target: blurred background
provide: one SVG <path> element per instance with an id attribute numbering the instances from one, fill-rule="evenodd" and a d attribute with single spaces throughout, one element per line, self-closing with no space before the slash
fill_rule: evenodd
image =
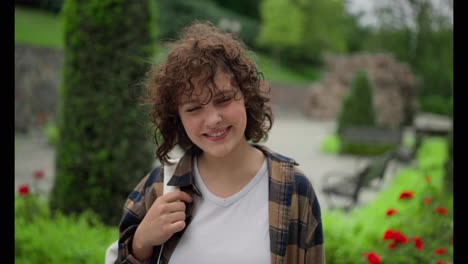
<path id="1" fill-rule="evenodd" d="M 397 0 L 391 1 L 343 0 L 142 0 L 128 1 L 106 0 L 15 0 L 15 263 L 102 263 L 106 247 L 118 238 L 118 227 L 124 201 L 137 182 L 156 165 L 151 130 L 144 108 L 139 103 L 146 71 L 163 60 L 169 51 L 163 44 L 176 38 L 180 29 L 196 20 L 208 20 L 224 31 L 232 33 L 245 43 L 264 78 L 270 85 L 275 122 L 268 139 L 261 143 L 295 160 L 312 182 L 321 204 L 328 263 L 453 263 L 453 255 L 453 0 Z M 404 240 L 381 239 L 388 229 L 397 230 Z"/>

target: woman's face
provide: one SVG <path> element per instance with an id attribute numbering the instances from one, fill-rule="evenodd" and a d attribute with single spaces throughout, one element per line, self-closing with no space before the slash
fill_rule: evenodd
<path id="1" fill-rule="evenodd" d="M 195 89 L 191 96 L 183 95 L 178 108 L 179 114 L 186 133 L 192 142 L 200 148 L 206 155 L 219 158 L 227 156 L 243 144 L 247 143 L 244 134 L 247 123 L 247 118 L 243 95 L 238 87 L 233 86 L 230 75 L 218 70 L 214 78 L 216 89 L 210 87 L 199 79 L 194 79 Z M 210 91 L 212 91 L 212 99 L 207 103 L 210 96 Z"/>

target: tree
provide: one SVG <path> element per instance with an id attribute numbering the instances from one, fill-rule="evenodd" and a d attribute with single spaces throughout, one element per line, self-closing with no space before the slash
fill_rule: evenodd
<path id="1" fill-rule="evenodd" d="M 259 20 L 259 9 L 260 1 L 262 0 L 240 0 L 232 1 L 218 0 L 214 0 L 217 4 L 238 14 L 244 15 L 251 18 L 255 20 Z"/>
<path id="2" fill-rule="evenodd" d="M 347 51 L 346 42 L 346 17 L 344 1 L 340 0 L 291 0 L 301 11 L 304 18 L 304 26 L 305 30 L 303 32 L 302 50 L 306 53 L 303 54 L 309 59 L 316 62 L 321 62 L 322 54 L 326 52 L 339 53 L 343 53 Z"/>
<path id="3" fill-rule="evenodd" d="M 177 38 L 180 30 L 189 25 L 195 20 L 209 21 L 220 28 L 221 30 L 230 32 L 236 35 L 248 46 L 252 48 L 256 46 L 256 40 L 259 30 L 259 23 L 257 20 L 239 13 L 235 13 L 228 9 L 211 0 L 199 0 L 195 1 L 179 0 L 157 0 L 159 13 L 157 24 L 159 32 L 158 36 L 158 40 L 165 42 L 169 40 Z"/>
<path id="4" fill-rule="evenodd" d="M 262 23 L 258 40 L 259 45 L 271 47 L 273 51 L 276 64 L 280 65 L 280 52 L 288 48 L 297 48 L 300 46 L 303 36 L 303 19 L 301 11 L 296 6 L 292 5 L 286 0 L 263 0 L 260 6 L 260 8 Z"/>
<path id="5" fill-rule="evenodd" d="M 293 59 L 314 62 L 319 64 L 321 61 L 321 55 L 325 52 L 343 52 L 347 50 L 346 43 L 345 11 L 343 1 L 337 0 L 263 0 L 260 7 L 260 12 L 262 20 L 261 32 L 259 38 L 259 42 L 263 44 L 271 47 L 275 50 L 280 50 Z"/>
<path id="6" fill-rule="evenodd" d="M 447 0 L 443 5 L 435 6 L 436 1 L 426 0 L 396 0 L 382 3 L 376 7 L 379 22 L 375 34 L 369 42 L 369 50 L 385 50 L 394 53 L 398 59 L 409 63 L 421 80 L 421 91 L 419 99 L 422 111 L 432 112 L 450 115 L 450 104 L 453 86 L 453 0 Z"/>
<path id="7" fill-rule="evenodd" d="M 138 99 L 142 93 L 141 86 L 137 84 L 148 68 L 147 60 L 153 56 L 155 35 L 154 26 L 155 7 L 152 0 L 119 1 L 115 0 L 68 0 L 64 3 L 63 11 L 65 34 L 65 56 L 59 108 L 59 139 L 56 155 L 56 170 L 55 183 L 51 194 L 50 205 L 52 210 L 59 210 L 65 213 L 79 213 L 89 209 L 98 214 L 105 224 L 117 225 L 122 213 L 121 208 L 131 189 L 151 168 L 153 157 L 150 142 L 146 136 L 148 122 L 143 119 L 144 110 L 138 107 Z"/>

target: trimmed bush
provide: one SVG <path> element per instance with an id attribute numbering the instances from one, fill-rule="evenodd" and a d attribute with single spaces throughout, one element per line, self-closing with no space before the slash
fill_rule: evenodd
<path id="1" fill-rule="evenodd" d="M 374 143 L 370 144 L 348 141 L 343 135 L 344 128 L 355 127 L 376 127 L 376 120 L 373 101 L 373 90 L 366 71 L 360 70 L 355 73 L 348 93 L 344 96 L 338 116 L 336 133 L 340 139 L 340 153 L 354 154 L 359 155 L 377 155 L 385 152 L 395 146 L 392 144 L 378 144 Z"/>
<path id="2" fill-rule="evenodd" d="M 115 0 L 70 0 L 65 2 L 63 7 L 65 43 L 62 85 L 60 92 L 59 119 L 59 138 L 56 153 L 56 169 L 55 182 L 51 195 L 50 207 L 54 210 L 60 210 L 65 213 L 79 213 L 90 209 L 97 213 L 105 224 L 117 225 L 121 218 L 123 204 L 129 193 L 139 180 L 151 169 L 153 157 L 150 141 L 147 135 L 148 123 L 145 119 L 145 110 L 138 107 L 138 100 L 142 93 L 141 79 L 150 67 L 146 62 L 153 56 L 155 33 L 153 28 L 155 7 L 152 0 L 119 1 Z"/>
<path id="3" fill-rule="evenodd" d="M 340 135 L 346 127 L 365 126 L 372 127 L 376 125 L 373 101 L 373 93 L 371 85 L 368 79 L 367 72 L 362 70 L 355 72 L 350 89 L 348 89 L 348 93 L 344 96 L 338 116 L 337 129 L 337 134 Z"/>

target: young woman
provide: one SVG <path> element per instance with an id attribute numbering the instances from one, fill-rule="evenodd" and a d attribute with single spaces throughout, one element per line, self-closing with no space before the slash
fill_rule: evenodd
<path id="1" fill-rule="evenodd" d="M 180 39 L 170 44 L 171 50 L 165 61 L 149 74 L 147 99 L 151 106 L 151 120 L 155 127 L 156 156 L 163 163 L 144 177 L 129 196 L 124 207 L 124 214 L 120 224 L 119 250 L 117 263 L 240 263 L 325 263 L 320 206 L 310 181 L 297 167 L 297 163 L 292 159 L 281 155 L 257 143 L 266 138 L 273 122 L 269 99 L 269 89 L 246 52 L 242 44 L 231 35 L 220 31 L 209 23 L 196 22 L 184 30 Z M 179 190 L 163 193 L 164 167 L 171 165 L 169 153 L 177 145 L 185 152 L 175 166 L 175 171 L 166 185 L 178 187 Z"/>

